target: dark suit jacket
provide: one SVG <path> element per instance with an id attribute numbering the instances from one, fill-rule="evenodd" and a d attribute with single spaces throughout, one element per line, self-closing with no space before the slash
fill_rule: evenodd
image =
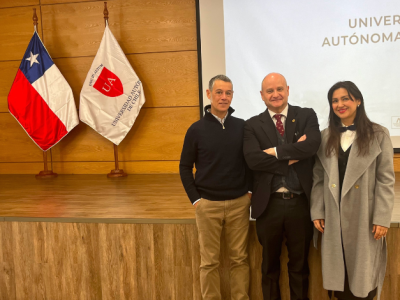
<path id="1" fill-rule="evenodd" d="M 288 175 L 288 160 L 300 160 L 293 165 L 303 189 L 308 199 L 310 199 L 312 184 L 312 175 L 314 160 L 313 156 L 319 149 L 321 138 L 317 117 L 313 109 L 294 106 L 289 105 L 285 128 L 286 136 L 288 143 L 284 145 L 278 145 L 278 140 L 274 123 L 270 116 L 268 109 L 264 112 L 246 121 L 244 133 L 244 153 L 246 161 L 253 174 L 252 217 L 256 218 L 260 216 L 266 208 L 268 203 L 271 192 L 271 183 L 274 174 L 283 175 Z M 263 150 L 267 149 L 275 146 L 278 158 L 264 153 Z M 295 142 L 306 133 L 306 140 L 302 142 Z"/>

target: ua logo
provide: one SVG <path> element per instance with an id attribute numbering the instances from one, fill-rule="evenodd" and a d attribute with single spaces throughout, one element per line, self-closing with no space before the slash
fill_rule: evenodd
<path id="1" fill-rule="evenodd" d="M 106 96 L 111 97 L 115 97 L 119 96 L 123 94 L 123 86 L 119 78 L 112 72 L 105 67 L 103 67 L 103 69 L 101 73 L 93 86 L 93 87 Z"/>

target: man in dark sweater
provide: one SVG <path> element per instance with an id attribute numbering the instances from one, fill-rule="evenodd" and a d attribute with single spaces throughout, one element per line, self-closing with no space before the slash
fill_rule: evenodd
<path id="1" fill-rule="evenodd" d="M 205 114 L 203 118 L 195 123 L 188 129 L 183 146 L 180 163 L 180 170 L 181 180 L 191 202 L 195 206 L 201 257 L 200 274 L 201 291 L 203 299 L 212 300 L 221 300 L 219 271 L 220 239 L 222 229 L 225 228 L 226 243 L 229 249 L 231 299 L 240 300 L 249 299 L 248 293 L 249 285 L 249 272 L 247 248 L 249 221 L 249 214 L 251 183 L 250 176 L 243 155 L 243 143 L 244 121 L 231 115 L 234 111 L 230 106 L 233 95 L 233 88 L 231 80 L 222 74 L 211 78 L 207 95 L 212 104 L 205 107 Z M 194 164 L 196 169 L 195 177 L 193 177 L 193 168 Z"/>

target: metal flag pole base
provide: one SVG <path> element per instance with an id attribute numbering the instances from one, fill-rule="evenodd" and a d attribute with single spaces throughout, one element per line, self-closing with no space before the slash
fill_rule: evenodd
<path id="1" fill-rule="evenodd" d="M 110 170 L 112 171 L 106 175 L 108 176 L 106 177 L 111 178 L 125 177 L 128 175 L 121 169 L 119 169 L 118 154 L 118 150 L 117 145 L 114 144 L 114 152 L 115 164 L 115 168 L 114 170 Z"/>
<path id="2" fill-rule="evenodd" d="M 58 176 L 58 174 L 53 172 L 54 171 L 48 170 L 47 171 L 43 170 L 45 171 L 40 171 L 39 174 L 35 175 L 36 179 L 45 179 L 54 178 Z"/>
<path id="3" fill-rule="evenodd" d="M 58 174 L 53 172 L 52 170 L 48 170 L 47 161 L 47 152 L 45 151 L 43 151 L 44 169 L 44 170 L 39 172 L 39 174 L 35 175 L 36 179 L 47 179 L 54 178 L 58 176 Z"/>
<path id="4" fill-rule="evenodd" d="M 127 176 L 127 172 L 126 174 L 122 169 L 113 169 L 115 170 L 111 170 L 111 172 L 107 174 L 108 179 L 109 178 L 125 177 Z"/>

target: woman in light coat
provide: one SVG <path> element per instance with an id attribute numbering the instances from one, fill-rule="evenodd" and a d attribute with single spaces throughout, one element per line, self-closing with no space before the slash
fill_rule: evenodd
<path id="1" fill-rule="evenodd" d="M 323 286 L 338 299 L 352 300 L 371 299 L 377 294 L 379 299 L 386 269 L 387 254 L 386 247 L 386 234 L 390 225 L 394 199 L 394 186 L 393 149 L 388 130 L 381 126 L 370 121 L 365 112 L 363 96 L 355 84 L 349 81 L 337 82 L 328 92 L 330 111 L 328 128 L 322 131 L 322 142 L 315 161 L 311 199 L 311 216 L 315 226 L 322 234 L 321 248 L 322 262 Z M 314 238 L 318 238 L 318 231 L 315 231 Z"/>

